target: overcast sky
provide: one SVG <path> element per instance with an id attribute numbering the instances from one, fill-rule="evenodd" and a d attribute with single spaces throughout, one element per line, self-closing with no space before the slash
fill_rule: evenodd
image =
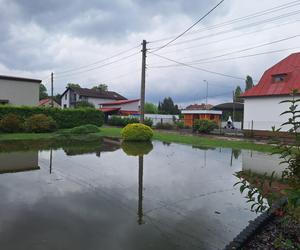
<path id="1" fill-rule="evenodd" d="M 0 0 L 0 74 L 39 78 L 50 90 L 49 77 L 52 70 L 55 75 L 55 93 L 62 93 L 69 82 L 77 83 L 84 87 L 91 87 L 100 83 L 108 84 L 109 90 L 117 91 L 128 98 L 138 98 L 140 90 L 141 47 L 138 47 L 143 39 L 149 41 L 148 48 L 154 50 L 185 30 L 215 5 L 219 1 L 211 0 L 110 0 L 67 0 L 63 1 L 59 0 Z M 248 73 L 257 81 L 266 69 L 293 52 L 300 51 L 299 23 L 300 17 L 300 1 L 286 0 L 226 0 L 217 9 L 188 33 L 169 46 L 154 53 L 174 60 L 191 64 L 196 67 L 243 79 L 236 79 L 182 66 L 175 66 L 174 63 L 149 53 L 147 59 L 146 100 L 155 103 L 170 95 L 175 102 L 183 106 L 190 103 L 204 102 L 206 93 L 206 79 L 209 84 L 209 102 L 214 104 L 230 100 L 231 92 L 238 84 L 244 89 L 244 79 Z M 127 50 L 128 52 L 105 61 L 101 60 Z M 277 52 L 248 57 L 251 55 L 280 50 Z M 263 14 L 251 15 L 266 10 Z M 261 44 L 275 42 L 266 46 Z"/>

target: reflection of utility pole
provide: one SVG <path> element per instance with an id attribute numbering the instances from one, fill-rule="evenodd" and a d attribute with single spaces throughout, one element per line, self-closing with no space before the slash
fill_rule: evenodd
<path id="1" fill-rule="evenodd" d="M 231 157 L 230 166 L 234 165 L 233 164 L 233 148 L 231 152 Z"/>
<path id="2" fill-rule="evenodd" d="M 139 163 L 138 180 L 138 224 L 140 225 L 144 224 L 143 217 L 143 156 L 139 156 L 138 159 L 139 159 Z"/>
<path id="3" fill-rule="evenodd" d="M 206 156 L 207 150 L 204 150 L 204 166 L 206 169 Z"/>
<path id="4" fill-rule="evenodd" d="M 52 174 L 52 149 L 50 149 L 50 162 L 49 169 L 49 173 Z"/>

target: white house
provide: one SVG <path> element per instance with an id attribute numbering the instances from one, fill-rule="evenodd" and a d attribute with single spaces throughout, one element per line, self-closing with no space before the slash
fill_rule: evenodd
<path id="1" fill-rule="evenodd" d="M 287 121 L 289 116 L 285 115 L 281 116 L 280 114 L 288 109 L 290 105 L 289 103 L 280 104 L 281 101 L 291 98 L 290 94 L 292 89 L 298 89 L 300 94 L 300 53 L 295 53 L 290 55 L 264 72 L 264 73 L 258 84 L 240 96 L 244 98 L 244 129 L 249 130 L 271 131 L 273 126 L 277 129 L 281 126 L 281 124 Z M 289 127 L 283 127 L 282 131 L 287 131 Z"/>
<path id="2" fill-rule="evenodd" d="M 19 105 L 33 106 L 37 106 L 39 102 L 39 91 L 41 80 L 36 79 L 32 79 L 20 77 L 0 75 L 0 104 Z"/>
<path id="3" fill-rule="evenodd" d="M 84 101 L 86 101 L 93 104 L 96 108 L 100 108 L 100 104 L 107 102 L 109 102 L 121 100 L 127 100 L 126 98 L 119 94 L 115 92 L 111 91 L 102 91 L 95 89 L 69 87 L 68 86 L 63 94 L 62 93 L 61 100 L 61 104 L 62 108 L 71 108 L 75 106 L 77 102 Z"/>
<path id="4" fill-rule="evenodd" d="M 139 99 L 134 99 L 130 100 L 120 100 L 109 102 L 100 103 L 100 110 L 104 112 L 105 113 L 117 114 L 125 116 L 128 115 L 135 115 L 139 114 L 139 107 L 140 107 L 139 103 Z"/>

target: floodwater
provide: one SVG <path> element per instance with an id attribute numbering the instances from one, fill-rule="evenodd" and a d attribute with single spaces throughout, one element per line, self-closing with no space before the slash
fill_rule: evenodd
<path id="1" fill-rule="evenodd" d="M 220 148 L 203 149 L 184 145 L 155 142 L 147 146 L 126 145 L 122 148 L 109 142 L 85 143 L 63 146 L 46 143 L 33 145 L 27 142 L 0 144 L 0 192 L 1 196 L 0 217 L 0 249 L 11 250 L 62 250 L 66 249 L 79 250 L 121 250 L 216 249 L 222 249 L 252 220 L 258 215 L 251 212 L 246 198 L 239 191 L 239 187 L 232 187 L 239 179 L 233 175 L 236 172 L 257 167 L 260 158 L 263 163 L 272 156 L 260 153 Z M 144 156 L 140 151 L 144 148 Z"/>

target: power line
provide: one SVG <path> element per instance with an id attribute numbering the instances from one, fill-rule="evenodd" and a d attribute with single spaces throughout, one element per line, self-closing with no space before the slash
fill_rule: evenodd
<path id="1" fill-rule="evenodd" d="M 217 60 L 207 61 L 197 63 L 193 63 L 192 65 L 196 65 L 210 63 L 220 62 L 232 60 L 244 58 L 252 57 L 269 54 L 282 52 L 290 50 L 299 49 L 300 47 L 292 47 L 294 48 L 289 48 L 276 50 L 264 52 L 254 54 L 250 54 L 236 57 L 226 58 Z M 177 64 L 171 64 L 169 65 L 156 65 L 149 67 L 152 68 L 168 68 L 172 67 L 181 66 Z"/>
<path id="2" fill-rule="evenodd" d="M 242 26 L 232 29 L 230 29 L 216 33 L 198 37 L 192 39 L 186 40 L 172 44 L 172 45 L 169 46 L 172 47 L 180 45 L 197 41 L 216 36 L 222 35 L 227 33 L 231 33 L 235 31 L 251 27 L 256 27 L 261 24 L 267 23 L 271 21 L 276 21 L 280 19 L 288 17 L 299 14 L 300 12 L 300 10 L 296 10 L 298 11 L 295 11 L 282 15 L 267 19 Z M 148 50 L 153 50 L 153 52 L 157 51 L 160 47 L 154 47 L 156 48 L 151 48 Z"/>
<path id="3" fill-rule="evenodd" d="M 136 55 L 140 53 L 141 52 L 137 52 L 129 55 L 116 60 L 105 64 L 103 64 L 99 66 L 85 70 L 81 71 L 78 71 L 73 73 L 60 76 L 56 77 L 57 78 L 63 78 L 67 76 L 70 76 L 80 74 L 87 72 L 89 72 L 97 69 L 102 68 L 115 63 L 125 60 Z"/>
<path id="4" fill-rule="evenodd" d="M 199 19 L 193 24 L 183 32 L 165 44 L 158 48 L 159 49 L 154 50 L 154 52 L 158 52 L 157 51 L 162 49 L 166 47 L 172 43 L 176 40 L 183 36 L 185 34 L 200 22 L 216 9 L 218 6 L 222 4 L 225 0 L 222 0 L 210 10 L 203 16 Z"/>
<path id="5" fill-rule="evenodd" d="M 181 62 L 165 57 L 154 53 L 152 52 L 148 52 L 151 53 L 151 54 L 166 60 L 179 64 L 183 66 L 184 66 L 198 70 L 209 73 L 213 74 L 230 78 L 240 80 L 245 80 L 245 78 L 235 76 L 222 73 L 205 69 L 203 68 L 196 67 L 192 65 L 191 65 Z"/>
<path id="6" fill-rule="evenodd" d="M 56 72 L 56 76 L 58 74 L 62 74 L 74 71 L 80 70 L 80 69 L 89 67 L 111 59 L 119 56 L 129 52 L 140 47 L 140 45 L 138 45 L 131 48 L 117 53 L 109 57 L 107 57 L 103 59 L 99 60 L 89 64 L 84 65 L 70 69 L 62 71 Z"/>
<path id="7" fill-rule="evenodd" d="M 300 34 L 299 34 L 292 36 L 281 39 L 266 43 L 264 43 L 249 47 L 233 51 L 219 55 L 218 55 L 211 57 L 204 58 L 192 61 L 186 62 L 186 63 L 190 64 L 194 64 L 202 61 L 206 61 L 217 58 L 223 57 L 225 56 L 239 53 L 251 50 L 278 43 L 293 39 L 299 37 L 300 37 Z M 185 58 L 180 58 L 183 59 Z"/>
<path id="8" fill-rule="evenodd" d="M 295 20 L 295 21 L 283 23 L 284 24 L 278 24 L 274 26 L 263 29 L 253 31 L 245 33 L 238 35 L 228 37 L 221 40 L 221 39 L 216 40 L 208 42 L 209 43 L 203 43 L 198 45 L 182 48 L 178 50 L 179 49 L 176 49 L 162 53 L 165 55 L 165 54 L 169 54 L 174 52 L 178 53 L 178 51 L 182 51 L 197 48 L 207 46 L 213 44 L 222 42 L 237 38 L 241 37 L 245 37 L 247 35 L 253 34 L 255 33 L 264 31 L 272 29 L 277 28 L 291 24 L 293 24 L 300 21 L 300 20 Z"/>
<path id="9" fill-rule="evenodd" d="M 242 21 L 256 17 L 263 16 L 263 15 L 279 11 L 285 9 L 293 7 L 300 4 L 299 0 L 295 1 L 294 1 L 267 9 L 262 11 L 256 12 L 252 14 L 234 19 L 221 23 L 210 26 L 209 27 L 194 31 L 187 35 L 190 35 L 201 32 L 202 31 L 210 30 L 218 28 L 232 24 L 237 22 Z M 148 43 L 155 43 L 172 39 L 173 35 L 172 37 L 167 37 L 157 40 L 151 41 Z"/>

